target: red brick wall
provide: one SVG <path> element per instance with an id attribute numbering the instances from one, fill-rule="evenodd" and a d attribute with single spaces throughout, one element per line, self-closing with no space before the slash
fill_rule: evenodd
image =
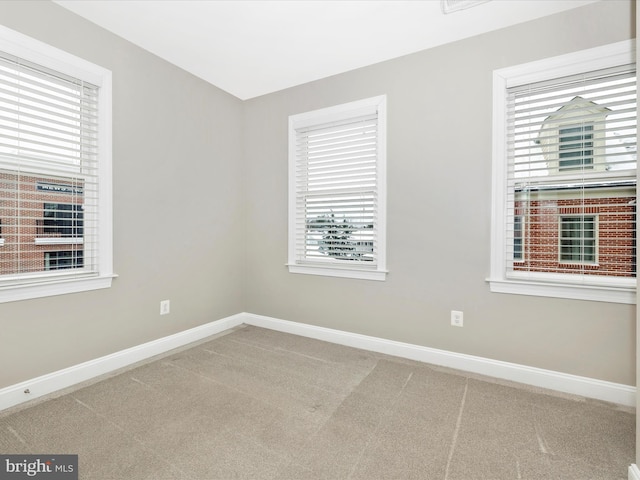
<path id="1" fill-rule="evenodd" d="M 0 247 L 0 275 L 14 274 L 43 271 L 45 252 L 66 251 L 75 251 L 83 249 L 83 245 L 36 245 L 35 240 L 38 235 L 38 224 L 43 220 L 44 203 L 83 204 L 83 195 L 37 190 L 38 182 L 50 184 L 71 185 L 73 181 L 63 178 L 21 175 L 19 176 L 12 172 L 0 171 L 0 210 L 1 236 L 4 240 L 4 245 Z M 16 217 L 20 218 L 19 222 Z"/>
<path id="2" fill-rule="evenodd" d="M 515 202 L 515 215 L 522 215 L 524 220 L 523 241 L 523 261 L 514 261 L 514 271 L 526 271 L 560 273 L 581 273 L 591 275 L 603 275 L 629 277 L 635 277 L 634 265 L 635 261 L 634 256 L 635 205 L 628 203 L 636 197 L 610 197 L 600 198 L 548 199 Z M 593 215 L 597 216 L 597 256 L 595 265 L 576 263 L 560 262 L 559 242 L 560 228 L 560 216 L 576 214 Z"/>

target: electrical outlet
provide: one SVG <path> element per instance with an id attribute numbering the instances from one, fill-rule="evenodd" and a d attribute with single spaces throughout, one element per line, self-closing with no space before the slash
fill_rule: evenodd
<path id="1" fill-rule="evenodd" d="M 164 300 L 160 302 L 160 315 L 165 315 L 170 313 L 170 300 Z"/>
<path id="2" fill-rule="evenodd" d="M 452 310 L 451 313 L 451 324 L 452 326 L 463 327 L 463 312 L 461 311 L 456 311 Z"/>

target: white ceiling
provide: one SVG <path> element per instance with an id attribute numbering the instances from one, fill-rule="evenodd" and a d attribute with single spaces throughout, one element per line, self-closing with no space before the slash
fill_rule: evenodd
<path id="1" fill-rule="evenodd" d="M 345 0 L 319 1 L 287 0 L 283 1 L 253 0 L 236 1 L 206 0 L 53 0 L 58 4 L 242 99 L 251 98 L 482 33 L 584 5 L 599 0 L 495 0 L 446 15 L 442 13 L 440 0 Z"/>

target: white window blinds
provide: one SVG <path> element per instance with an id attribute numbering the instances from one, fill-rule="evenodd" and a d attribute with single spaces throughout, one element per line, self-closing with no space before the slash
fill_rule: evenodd
<path id="1" fill-rule="evenodd" d="M 507 89 L 507 168 L 505 262 L 508 276 L 512 278 L 551 279 L 556 276 L 566 282 L 598 284 L 605 278 L 636 281 L 636 82 L 635 65 L 622 65 L 550 80 L 514 86 Z"/>
<path id="2" fill-rule="evenodd" d="M 99 253 L 97 220 L 98 206 L 98 87 L 53 70 L 20 59 L 13 56 L 0 53 L 0 239 L 0 286 L 32 282 L 37 278 L 39 282 L 53 281 L 71 277 L 90 276 L 98 273 Z"/>
<path id="3" fill-rule="evenodd" d="M 321 266 L 338 269 L 379 270 L 384 264 L 382 220 L 384 216 L 384 156 L 383 150 L 384 140 L 381 134 L 381 114 L 383 110 L 380 97 L 368 102 L 344 105 L 334 111 L 330 109 L 291 117 L 291 153 L 290 186 L 291 190 L 290 249 L 290 265 Z"/>

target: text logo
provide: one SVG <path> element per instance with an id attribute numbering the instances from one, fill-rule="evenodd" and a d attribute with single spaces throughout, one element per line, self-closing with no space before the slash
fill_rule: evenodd
<path id="1" fill-rule="evenodd" d="M 47 480 L 78 480 L 78 455 L 0 455 L 0 480 L 36 479 Z"/>

